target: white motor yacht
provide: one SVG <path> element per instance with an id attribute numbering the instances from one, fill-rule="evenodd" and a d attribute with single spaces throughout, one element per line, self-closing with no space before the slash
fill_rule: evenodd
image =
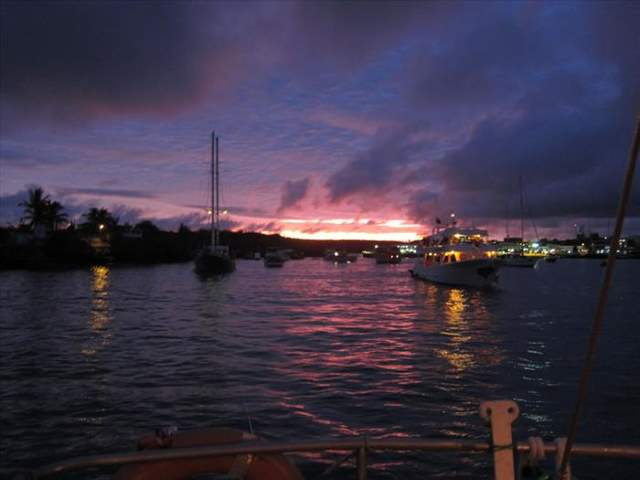
<path id="1" fill-rule="evenodd" d="M 498 280 L 498 271 L 501 263 L 496 258 L 496 253 L 486 242 L 488 235 L 486 230 L 471 228 L 459 228 L 453 226 L 438 231 L 428 238 L 428 245 L 422 259 L 418 261 L 410 272 L 414 277 L 438 283 L 461 286 L 480 287 L 490 287 L 495 285 Z"/>

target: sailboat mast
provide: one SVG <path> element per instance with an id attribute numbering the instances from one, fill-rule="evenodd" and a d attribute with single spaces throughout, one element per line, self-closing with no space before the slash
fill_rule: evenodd
<path id="1" fill-rule="evenodd" d="M 215 140 L 216 160 L 215 166 L 216 188 L 216 202 L 215 211 L 216 219 L 215 240 L 217 246 L 219 243 L 219 225 L 220 221 L 219 204 L 219 139 L 217 136 Z"/>
<path id="2" fill-rule="evenodd" d="M 519 179 L 520 203 L 521 219 L 521 240 L 523 244 L 524 242 L 524 207 L 523 194 L 522 181 L 522 177 L 520 174 Z"/>
<path id="3" fill-rule="evenodd" d="M 215 131 L 212 131 L 211 144 L 211 204 L 210 219 L 211 241 L 212 246 L 215 247 L 216 245 L 216 235 L 215 231 L 216 227 L 215 222 L 215 207 L 214 203 L 215 185 L 215 171 L 214 167 L 215 159 L 215 141 L 216 143 Z"/>
<path id="4" fill-rule="evenodd" d="M 508 202 L 505 206 L 505 239 L 509 238 L 509 211 Z"/>

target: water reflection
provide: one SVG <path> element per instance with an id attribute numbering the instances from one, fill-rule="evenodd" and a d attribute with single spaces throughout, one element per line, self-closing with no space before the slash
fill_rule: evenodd
<path id="1" fill-rule="evenodd" d="M 7 290 L 1 309 L 0 374 L 8 388 L 0 388 L 0 399 L 6 419 L 4 459 L 10 468 L 26 468 L 80 455 L 117 452 L 156 425 L 177 424 L 185 429 L 224 425 L 244 428 L 249 414 L 259 435 L 268 438 L 317 438 L 339 433 L 486 439 L 487 429 L 477 416 L 477 403 L 488 398 L 516 398 L 523 412 L 519 430 L 551 437 L 562 432 L 584 349 L 584 296 L 574 300 L 573 289 L 597 290 L 603 273 L 596 262 L 591 277 L 581 272 L 579 259 L 539 272 L 552 287 L 542 292 L 531 272 L 509 271 L 505 290 L 494 294 L 420 283 L 398 268 L 381 269 L 366 259 L 340 269 L 312 259 L 289 263 L 282 271 L 267 270 L 258 262 L 247 262 L 220 282 L 200 282 L 189 264 L 54 273 L 0 272 L 0 290 Z M 640 365 L 637 353 L 638 323 L 637 280 L 639 269 L 626 262 L 621 262 L 617 298 L 610 306 L 615 325 L 602 340 L 601 357 L 608 362 L 595 370 L 589 410 L 601 415 L 583 425 L 585 441 L 627 443 L 637 435 L 635 406 L 640 402 L 640 392 L 633 387 Z M 373 458 L 372 478 L 481 477 L 474 467 L 477 456 L 455 456 L 455 472 L 436 471 L 454 457 L 429 455 L 403 456 L 394 476 L 382 472 L 396 456 Z M 637 469 L 620 465 L 621 477 L 636 478 Z M 613 404 L 619 421 L 605 422 Z M 594 478 L 611 472 L 594 469 Z M 79 355 L 80 348 L 98 353 Z M 554 278 L 566 268 L 561 283 Z"/>
<path id="2" fill-rule="evenodd" d="M 279 295 L 272 305 L 278 308 L 281 303 L 287 308 L 282 322 L 288 342 L 281 346 L 286 362 L 276 366 L 278 373 L 291 381 L 305 384 L 305 390 L 318 391 L 328 404 L 342 397 L 354 406 L 361 405 L 370 398 L 381 396 L 385 399 L 385 408 L 399 409 L 403 407 L 400 396 L 421 381 L 418 371 L 420 363 L 416 358 L 418 348 L 414 334 L 419 315 L 411 304 L 413 289 L 410 283 L 379 284 L 371 276 L 363 277 L 361 271 L 368 267 L 364 264 L 352 264 L 349 269 L 339 269 L 340 275 L 322 273 L 332 267 L 317 262 L 317 270 L 305 273 L 305 281 L 290 275 L 278 279 Z M 380 434 L 367 418 L 361 423 L 330 417 L 331 412 L 324 408 L 319 401 L 307 402 L 298 396 L 294 401 L 283 396 L 281 406 L 297 416 L 335 434 Z"/>
<path id="3" fill-rule="evenodd" d="M 90 336 L 80 352 L 87 357 L 92 357 L 100 350 L 111 343 L 112 333 L 108 328 L 112 320 L 112 315 L 110 309 L 110 269 L 106 266 L 94 266 L 91 271 L 92 275 L 92 290 L 91 307 L 89 319 Z"/>
<path id="4" fill-rule="evenodd" d="M 433 349 L 437 356 L 446 361 L 455 376 L 459 377 L 468 370 L 476 367 L 499 364 L 502 360 L 502 353 L 493 345 L 499 342 L 497 338 L 492 338 L 496 333 L 492 327 L 492 316 L 487 306 L 490 297 L 482 291 L 460 288 L 449 288 L 426 283 L 424 288 L 425 296 L 425 305 L 429 318 L 441 318 L 440 333 L 447 340 Z M 431 325 L 430 331 L 435 331 L 436 323 Z"/>

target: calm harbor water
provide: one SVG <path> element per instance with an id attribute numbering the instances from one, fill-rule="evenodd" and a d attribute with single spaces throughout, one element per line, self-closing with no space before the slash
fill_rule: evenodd
<path id="1" fill-rule="evenodd" d="M 377 265 L 367 258 L 350 265 L 334 265 L 319 259 L 291 260 L 281 269 L 265 269 L 261 262 L 239 261 L 236 273 L 221 279 L 199 280 L 189 264 L 142 267 L 105 267 L 57 273 L 0 272 L 0 404 L 2 412 L 1 474 L 12 468 L 28 468 L 75 456 L 131 450 L 137 438 L 159 426 L 176 425 L 183 429 L 224 425 L 247 429 L 249 417 L 256 433 L 265 438 L 291 439 L 338 435 L 411 436 L 487 439 L 488 431 L 476 413 L 482 399 L 511 398 L 519 402 L 522 413 L 514 432 L 521 440 L 534 433 L 550 439 L 565 433 L 603 270 L 599 261 L 569 260 L 541 264 L 537 270 L 504 269 L 498 291 L 481 291 L 437 286 L 413 280 L 406 272 L 410 265 Z M 589 398 L 577 441 L 640 444 L 640 281 L 640 261 L 618 262 Z M 371 478 L 486 478 L 486 455 L 414 454 L 371 454 Z M 574 459 L 574 473 L 580 478 L 634 478 L 640 471 L 639 462 Z M 307 478 L 315 478 L 336 456 L 296 458 Z M 352 468 L 339 469 L 334 478 L 354 478 Z"/>

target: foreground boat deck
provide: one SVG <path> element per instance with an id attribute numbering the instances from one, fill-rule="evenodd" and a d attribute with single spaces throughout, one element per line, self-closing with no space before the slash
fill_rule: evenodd
<path id="1" fill-rule="evenodd" d="M 481 407 L 481 416 L 491 424 L 492 443 L 472 440 L 453 440 L 418 438 L 395 439 L 378 439 L 364 436 L 342 439 L 330 438 L 288 441 L 252 441 L 221 445 L 184 448 L 169 448 L 156 450 L 82 457 L 72 459 L 42 467 L 30 472 L 26 476 L 14 478 L 45 479 L 71 472 L 102 467 L 110 467 L 151 462 L 179 460 L 232 455 L 290 453 L 329 451 L 351 452 L 356 461 L 358 480 L 365 480 L 367 476 L 368 453 L 376 451 L 416 451 L 482 453 L 494 455 L 495 480 L 511 480 L 515 478 L 514 467 L 515 463 L 514 458 L 516 452 L 527 453 L 531 450 L 527 442 L 511 442 L 511 424 L 518 416 L 518 408 L 514 401 L 484 402 Z M 640 459 L 640 445 L 574 444 L 572 450 L 573 455 L 612 458 Z M 558 453 L 557 443 L 544 443 L 544 454 L 553 455 Z M 495 413 L 501 408 L 503 413 Z"/>

